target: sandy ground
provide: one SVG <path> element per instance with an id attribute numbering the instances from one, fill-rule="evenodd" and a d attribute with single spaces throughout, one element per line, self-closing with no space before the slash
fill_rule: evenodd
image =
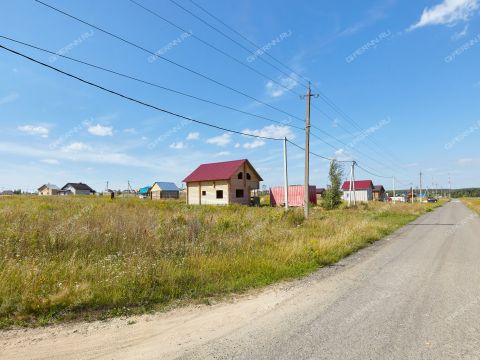
<path id="1" fill-rule="evenodd" d="M 77 323 L 32 329 L 17 329 L 0 332 L 0 359 L 105 359 L 240 358 L 244 359 L 263 358 L 281 359 L 300 358 L 350 359 L 431 358 L 480 358 L 480 229 L 480 219 L 459 202 L 455 201 L 421 218 L 390 236 L 330 267 L 324 268 L 303 279 L 279 284 L 234 299 L 228 302 L 207 306 L 191 306 L 163 313 L 87 323 Z"/>

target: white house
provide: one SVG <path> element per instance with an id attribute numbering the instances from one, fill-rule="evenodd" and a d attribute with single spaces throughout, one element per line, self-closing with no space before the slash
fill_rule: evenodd
<path id="1" fill-rule="evenodd" d="M 354 199 L 359 202 L 366 202 L 373 201 L 373 196 L 374 186 L 372 180 L 359 180 L 353 182 L 352 186 L 355 190 L 350 192 L 350 181 L 345 181 L 342 187 L 343 193 L 343 199 L 347 202 L 351 197 L 352 202 Z"/>
<path id="2" fill-rule="evenodd" d="M 63 188 L 62 186 L 61 192 L 65 194 L 82 195 L 91 195 L 95 194 L 95 191 L 86 184 L 82 183 L 67 183 Z"/>

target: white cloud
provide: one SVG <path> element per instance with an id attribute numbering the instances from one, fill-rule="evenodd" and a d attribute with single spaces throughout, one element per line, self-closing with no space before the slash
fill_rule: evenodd
<path id="1" fill-rule="evenodd" d="M 260 129 L 253 130 L 247 129 L 243 130 L 242 132 L 256 136 L 263 137 L 279 139 L 283 139 L 285 136 L 289 139 L 294 139 L 295 135 L 294 134 L 289 126 L 284 126 L 270 125 Z M 246 149 L 254 149 L 265 145 L 265 140 L 258 138 L 250 142 L 244 143 L 243 146 Z"/>
<path id="2" fill-rule="evenodd" d="M 225 134 L 210 138 L 206 140 L 207 143 L 212 144 L 219 146 L 224 146 L 228 145 L 231 141 L 231 134 L 227 133 L 225 133 Z"/>
<path id="3" fill-rule="evenodd" d="M 461 166 L 471 166 L 480 164 L 480 159 L 470 158 L 463 158 L 465 159 L 460 159 L 458 160 L 458 164 Z"/>
<path id="4" fill-rule="evenodd" d="M 468 34 L 469 26 L 469 24 L 466 24 L 463 30 L 459 32 L 454 33 L 451 38 L 454 41 L 456 41 L 464 37 Z"/>
<path id="5" fill-rule="evenodd" d="M 237 143 L 233 146 L 236 148 L 240 148 L 241 146 L 241 144 L 239 143 Z"/>
<path id="6" fill-rule="evenodd" d="M 5 96 L 0 98 L 0 105 L 2 105 L 10 103 L 18 99 L 19 97 L 20 96 L 16 93 L 11 93 Z"/>
<path id="7" fill-rule="evenodd" d="M 127 154 L 106 149 L 94 149 L 90 146 L 82 143 L 74 143 L 62 148 L 62 151 L 52 150 L 47 150 L 43 148 L 20 145 L 13 143 L 0 142 L 0 153 L 5 153 L 41 159 L 53 159 L 80 162 L 118 165 L 140 167 L 158 170 L 158 164 L 133 157 Z"/>
<path id="8" fill-rule="evenodd" d="M 92 150 L 91 146 L 81 142 L 75 142 L 65 146 L 62 148 L 62 152 L 72 153 L 76 153 L 84 151 L 88 151 Z"/>
<path id="9" fill-rule="evenodd" d="M 247 143 L 243 144 L 243 147 L 246 149 L 253 149 L 264 146 L 265 145 L 265 141 L 258 139 L 257 139 L 252 142 Z"/>
<path id="10" fill-rule="evenodd" d="M 44 163 L 52 165 L 57 165 L 61 163 L 56 159 L 42 159 L 40 160 L 43 164 Z"/>
<path id="11" fill-rule="evenodd" d="M 268 125 L 261 129 L 254 130 L 246 129 L 241 132 L 257 136 L 274 138 L 281 139 L 285 137 L 289 139 L 294 139 L 295 135 L 294 134 L 289 126 L 277 125 Z"/>
<path id="12" fill-rule="evenodd" d="M 103 126 L 99 124 L 95 125 L 88 128 L 88 132 L 93 135 L 98 136 L 112 136 L 113 134 L 113 127 L 105 126 Z"/>
<path id="13" fill-rule="evenodd" d="M 408 29 L 408 32 L 422 27 L 434 25 L 453 25 L 461 21 L 469 21 L 479 7 L 479 0 L 443 0 L 443 2 L 430 8 L 425 8 L 419 21 Z"/>
<path id="14" fill-rule="evenodd" d="M 186 146 L 184 142 L 175 142 L 177 143 L 172 143 L 169 147 L 173 149 L 184 149 Z"/>
<path id="15" fill-rule="evenodd" d="M 298 84 L 297 76 L 293 73 L 288 77 L 279 77 L 278 84 L 270 80 L 265 85 L 267 92 L 271 97 L 279 97 L 283 96 L 286 92 L 295 88 Z"/>
<path id="16" fill-rule="evenodd" d="M 197 132 L 192 132 L 188 134 L 186 138 L 187 141 L 198 140 L 200 136 L 201 135 Z"/>
<path id="17" fill-rule="evenodd" d="M 136 129 L 134 128 L 127 128 L 122 131 L 125 133 L 132 134 L 136 134 Z"/>
<path id="18" fill-rule="evenodd" d="M 334 157 L 336 160 L 343 161 L 348 161 L 353 160 L 351 154 L 350 154 L 344 149 L 340 149 L 336 151 Z"/>
<path id="19" fill-rule="evenodd" d="M 41 126 L 26 125 L 17 127 L 18 130 L 22 132 L 26 133 L 30 135 L 37 135 L 47 139 L 49 132 L 49 130 L 45 127 Z"/>
<path id="20" fill-rule="evenodd" d="M 348 36 L 355 34 L 361 30 L 385 18 L 387 15 L 391 7 L 395 6 L 396 0 L 387 0 L 382 2 L 382 4 L 376 6 L 370 9 L 362 16 L 362 20 L 340 31 L 335 37 Z"/>
<path id="21" fill-rule="evenodd" d="M 217 153 L 213 156 L 218 157 L 229 156 L 230 154 L 231 153 L 227 151 L 224 151 Z"/>

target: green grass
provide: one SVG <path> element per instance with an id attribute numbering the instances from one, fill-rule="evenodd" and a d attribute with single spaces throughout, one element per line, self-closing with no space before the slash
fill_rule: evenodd
<path id="1" fill-rule="evenodd" d="M 311 219 L 304 222 L 300 208 L 286 213 L 281 209 L 266 207 L 254 208 L 237 206 L 225 207 L 190 207 L 178 201 L 155 201 L 135 199 L 117 199 L 113 201 L 100 197 L 19 197 L 0 198 L 0 328 L 15 325 L 42 325 L 74 319 L 97 319 L 164 309 L 168 306 L 191 302 L 209 303 L 209 299 L 235 293 L 308 274 L 322 266 L 333 263 L 408 223 L 435 205 L 387 204 L 373 204 L 352 209 L 341 209 L 327 212 L 313 207 Z"/>

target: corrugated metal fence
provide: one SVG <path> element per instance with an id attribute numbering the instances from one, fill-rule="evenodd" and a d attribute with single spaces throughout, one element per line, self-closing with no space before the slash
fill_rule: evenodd
<path id="1" fill-rule="evenodd" d="M 289 206 L 295 207 L 299 207 L 303 206 L 304 196 L 304 185 L 294 185 L 289 187 L 288 192 L 289 202 Z M 271 206 L 285 206 L 285 192 L 284 187 L 271 187 L 270 190 L 270 202 Z M 309 201 L 313 204 L 317 205 L 316 186 L 309 186 Z"/>

